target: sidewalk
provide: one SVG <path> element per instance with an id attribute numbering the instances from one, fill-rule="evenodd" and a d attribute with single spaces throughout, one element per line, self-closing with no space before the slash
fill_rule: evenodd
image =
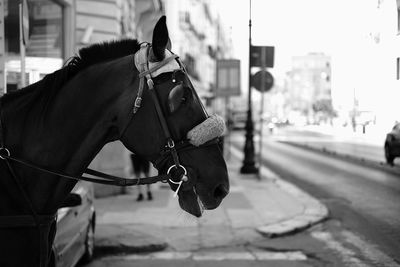
<path id="1" fill-rule="evenodd" d="M 349 128 L 346 131 L 341 128 L 337 129 L 325 127 L 311 126 L 300 128 L 289 128 L 291 135 L 285 135 L 286 131 L 282 136 L 274 136 L 275 140 L 291 145 L 329 154 L 338 158 L 349 160 L 368 166 L 385 170 L 396 174 L 400 174 L 400 162 L 398 157 L 395 161 L 394 166 L 388 165 L 386 162 L 384 152 L 384 145 L 385 135 L 377 135 L 377 130 L 371 131 L 367 134 L 349 132 Z"/>
<path id="2" fill-rule="evenodd" d="M 177 200 L 172 197 L 173 192 L 169 188 L 161 184 L 153 185 L 153 191 L 154 201 L 135 202 L 136 193 L 134 189 L 132 194 L 96 199 L 95 205 L 97 214 L 96 243 L 95 253 L 99 256 L 108 254 L 123 253 L 153 252 L 163 250 L 178 252 L 184 252 L 217 247 L 240 246 L 264 237 L 276 237 L 293 233 L 304 229 L 322 220 L 328 216 L 328 210 L 323 204 L 294 186 L 284 181 L 267 169 L 261 169 L 262 176 L 260 181 L 255 175 L 243 175 L 239 173 L 241 162 L 241 153 L 233 148 L 229 160 L 227 161 L 231 185 L 230 193 L 224 200 L 220 207 L 212 211 L 205 211 L 202 218 L 198 219 L 187 214 L 180 209 Z"/>

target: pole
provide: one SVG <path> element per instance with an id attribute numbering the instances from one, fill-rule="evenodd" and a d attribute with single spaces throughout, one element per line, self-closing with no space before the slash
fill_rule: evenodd
<path id="1" fill-rule="evenodd" d="M 5 1 L 4 0 L 0 0 L 0 96 L 6 93 L 7 92 L 6 81 L 5 59 L 5 37 L 4 26 L 5 16 L 4 11 L 5 13 L 4 5 Z"/>
<path id="2" fill-rule="evenodd" d="M 255 160 L 254 145 L 253 136 L 254 126 L 252 118 L 252 106 L 251 91 L 252 93 L 251 86 L 251 29 L 252 25 L 251 16 L 251 0 L 250 1 L 249 24 L 249 67 L 248 74 L 249 78 L 248 87 L 248 107 L 246 125 L 246 139 L 244 149 L 244 157 L 243 164 L 240 170 L 241 173 L 248 174 L 253 174 L 258 173 L 258 169 L 255 165 Z"/>
<path id="3" fill-rule="evenodd" d="M 25 73 L 25 47 L 23 34 L 23 7 L 21 2 L 19 5 L 19 21 L 20 45 L 21 63 L 21 86 L 22 88 L 26 86 Z"/>
<path id="4" fill-rule="evenodd" d="M 261 100 L 259 124 L 260 124 L 259 137 L 259 149 L 258 158 L 259 166 L 262 166 L 262 161 L 263 141 L 263 128 L 264 122 L 263 124 L 264 103 L 265 83 L 265 68 L 266 64 L 265 60 L 266 56 L 266 49 L 263 47 L 261 50 L 261 84 L 260 88 L 261 94 Z M 261 173 L 259 170 L 258 174 L 258 178 L 261 179 Z"/>
<path id="5" fill-rule="evenodd" d="M 230 135 L 231 135 L 229 122 L 230 120 L 230 107 L 229 109 L 230 103 L 230 98 L 231 97 L 227 96 L 225 98 L 225 114 L 226 122 L 228 122 L 228 125 L 225 136 L 224 137 L 224 154 L 227 159 L 230 159 L 231 140 Z"/>

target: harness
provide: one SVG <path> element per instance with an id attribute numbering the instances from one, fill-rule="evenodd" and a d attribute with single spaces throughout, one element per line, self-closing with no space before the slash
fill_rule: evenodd
<path id="1" fill-rule="evenodd" d="M 185 167 L 180 164 L 178 152 L 194 149 L 200 146 L 216 145 L 219 141 L 218 137 L 212 138 L 199 146 L 191 144 L 188 140 L 174 141 L 170 133 L 169 128 L 156 93 L 152 77 L 152 73 L 164 66 L 173 60 L 177 60 L 182 70 L 186 72 L 177 55 L 173 54 L 162 61 L 149 68 L 148 57 L 150 49 L 150 44 L 144 43 L 134 57 L 136 67 L 139 71 L 139 88 L 134 103 L 131 117 L 121 135 L 122 136 L 129 125 L 133 117 L 137 112 L 141 106 L 143 90 L 146 81 L 166 140 L 165 149 L 161 151 L 158 157 L 153 164 L 157 169 L 162 166 L 172 157 L 174 164 L 168 168 L 166 174 L 159 175 L 142 178 L 123 178 L 87 168 L 84 172 L 85 173 L 95 177 L 81 176 L 74 176 L 61 172 L 38 166 L 30 162 L 12 156 L 10 152 L 5 145 L 3 130 L 1 111 L 0 106 L 0 159 L 4 161 L 13 179 L 13 186 L 17 188 L 16 194 L 21 194 L 23 202 L 30 211 L 31 215 L 24 215 L 0 216 L 0 228 L 23 227 L 37 227 L 39 236 L 40 266 L 44 266 L 47 257 L 46 252 L 48 252 L 47 241 L 44 237 L 43 232 L 46 227 L 50 227 L 56 220 L 56 215 L 39 215 L 35 210 L 28 196 L 10 163 L 12 161 L 40 171 L 46 173 L 65 178 L 76 180 L 81 180 L 108 185 L 125 186 L 141 185 L 155 183 L 160 181 L 165 182 L 169 182 L 171 186 L 176 188 L 174 195 L 176 197 L 183 183 L 189 181 L 188 173 Z M 207 117 L 208 116 L 200 100 L 199 102 Z"/>
<path id="2" fill-rule="evenodd" d="M 176 142 L 172 139 L 166 120 L 161 108 L 154 86 L 151 74 L 176 58 L 182 69 L 185 70 L 177 55 L 173 54 L 169 57 L 158 63 L 150 69 L 148 65 L 148 56 L 150 44 L 144 43 L 134 57 L 135 64 L 139 71 L 139 88 L 133 106 L 133 112 L 131 118 L 122 132 L 121 136 L 123 136 L 133 117 L 137 112 L 141 106 L 145 80 L 147 80 L 147 84 L 153 100 L 166 140 L 165 149 L 160 152 L 158 157 L 153 164 L 157 169 L 161 166 L 172 156 L 175 168 L 181 168 L 186 175 L 186 168 L 181 165 L 179 161 L 178 152 L 194 149 L 198 147 L 193 145 L 187 140 L 183 140 Z M 25 160 L 12 156 L 10 152 L 6 147 L 4 143 L 2 121 L 0 107 L 0 159 L 5 161 L 11 167 L 7 162 L 13 161 L 39 171 L 61 177 L 78 181 L 80 180 L 108 185 L 123 186 L 131 186 L 149 184 L 168 181 L 174 183 L 170 174 L 172 166 L 168 168 L 167 174 L 152 176 L 141 178 L 126 178 L 112 175 L 88 168 L 83 172 L 92 176 L 75 176 L 58 171 L 38 166 Z M 200 146 L 207 146 L 217 144 L 220 139 L 213 138 Z M 205 109 L 200 100 L 199 102 L 205 112 Z"/>
<path id="3" fill-rule="evenodd" d="M 28 196 L 9 161 L 10 157 L 10 153 L 8 149 L 4 147 L 4 138 L 2 125 L 1 112 L 0 113 L 0 158 L 5 162 L 13 180 L 4 179 L 8 185 L 7 188 L 14 191 L 13 194 L 20 195 L 22 196 L 21 204 L 28 208 L 31 214 L 21 215 L 10 215 L 0 216 L 0 229 L 9 228 L 35 228 L 37 229 L 39 244 L 39 267 L 45 267 L 47 262 L 46 260 L 48 257 L 47 253 L 50 251 L 48 247 L 48 241 L 44 233 L 46 230 L 50 231 L 52 224 L 56 223 L 56 214 L 44 215 L 38 214 L 35 210 Z"/>

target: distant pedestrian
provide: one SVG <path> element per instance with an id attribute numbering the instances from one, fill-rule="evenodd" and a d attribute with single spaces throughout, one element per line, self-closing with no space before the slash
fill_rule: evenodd
<path id="1" fill-rule="evenodd" d="M 134 154 L 130 154 L 133 169 L 133 173 L 138 179 L 142 173 L 147 178 L 149 175 L 150 164 L 149 161 Z M 138 195 L 136 199 L 136 201 L 141 201 L 145 198 L 144 197 L 141 184 L 137 186 L 138 190 Z M 151 191 L 150 183 L 149 185 L 148 183 L 146 187 L 147 189 L 147 199 L 152 201 L 153 197 Z"/>

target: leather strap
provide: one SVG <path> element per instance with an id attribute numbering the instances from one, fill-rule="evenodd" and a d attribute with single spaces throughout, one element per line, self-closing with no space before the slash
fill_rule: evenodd
<path id="1" fill-rule="evenodd" d="M 134 106 L 133 111 L 134 115 L 138 111 L 141 106 L 143 90 L 144 88 L 144 78 L 149 76 L 153 72 L 157 70 L 170 62 L 178 57 L 177 55 L 173 54 L 149 69 L 148 66 L 148 55 L 151 47 L 149 43 L 143 43 L 139 51 L 135 53 L 134 57 L 134 61 L 135 65 L 139 72 L 139 86 L 136 98 L 134 102 Z"/>
<path id="2" fill-rule="evenodd" d="M 161 181 L 166 181 L 170 177 L 167 175 L 160 175 L 142 178 L 127 178 L 115 176 L 98 171 L 87 168 L 84 173 L 104 179 L 99 179 L 91 177 L 83 176 L 75 176 L 56 171 L 51 170 L 37 166 L 33 164 L 23 160 L 15 158 L 6 154 L 4 154 L 4 150 L 0 150 L 0 156 L 8 160 L 10 160 L 26 166 L 30 168 L 38 170 L 42 172 L 65 178 L 79 181 L 80 180 L 109 185 L 121 186 L 125 186 L 140 185 L 149 184 Z"/>
<path id="3" fill-rule="evenodd" d="M 30 227 L 37 227 L 37 223 L 40 225 L 50 225 L 54 220 L 55 222 L 56 216 L 54 215 L 38 215 L 38 221 L 36 222 L 35 218 L 31 215 L 11 215 L 7 216 L 0 216 L 0 228 L 9 228 Z"/>

